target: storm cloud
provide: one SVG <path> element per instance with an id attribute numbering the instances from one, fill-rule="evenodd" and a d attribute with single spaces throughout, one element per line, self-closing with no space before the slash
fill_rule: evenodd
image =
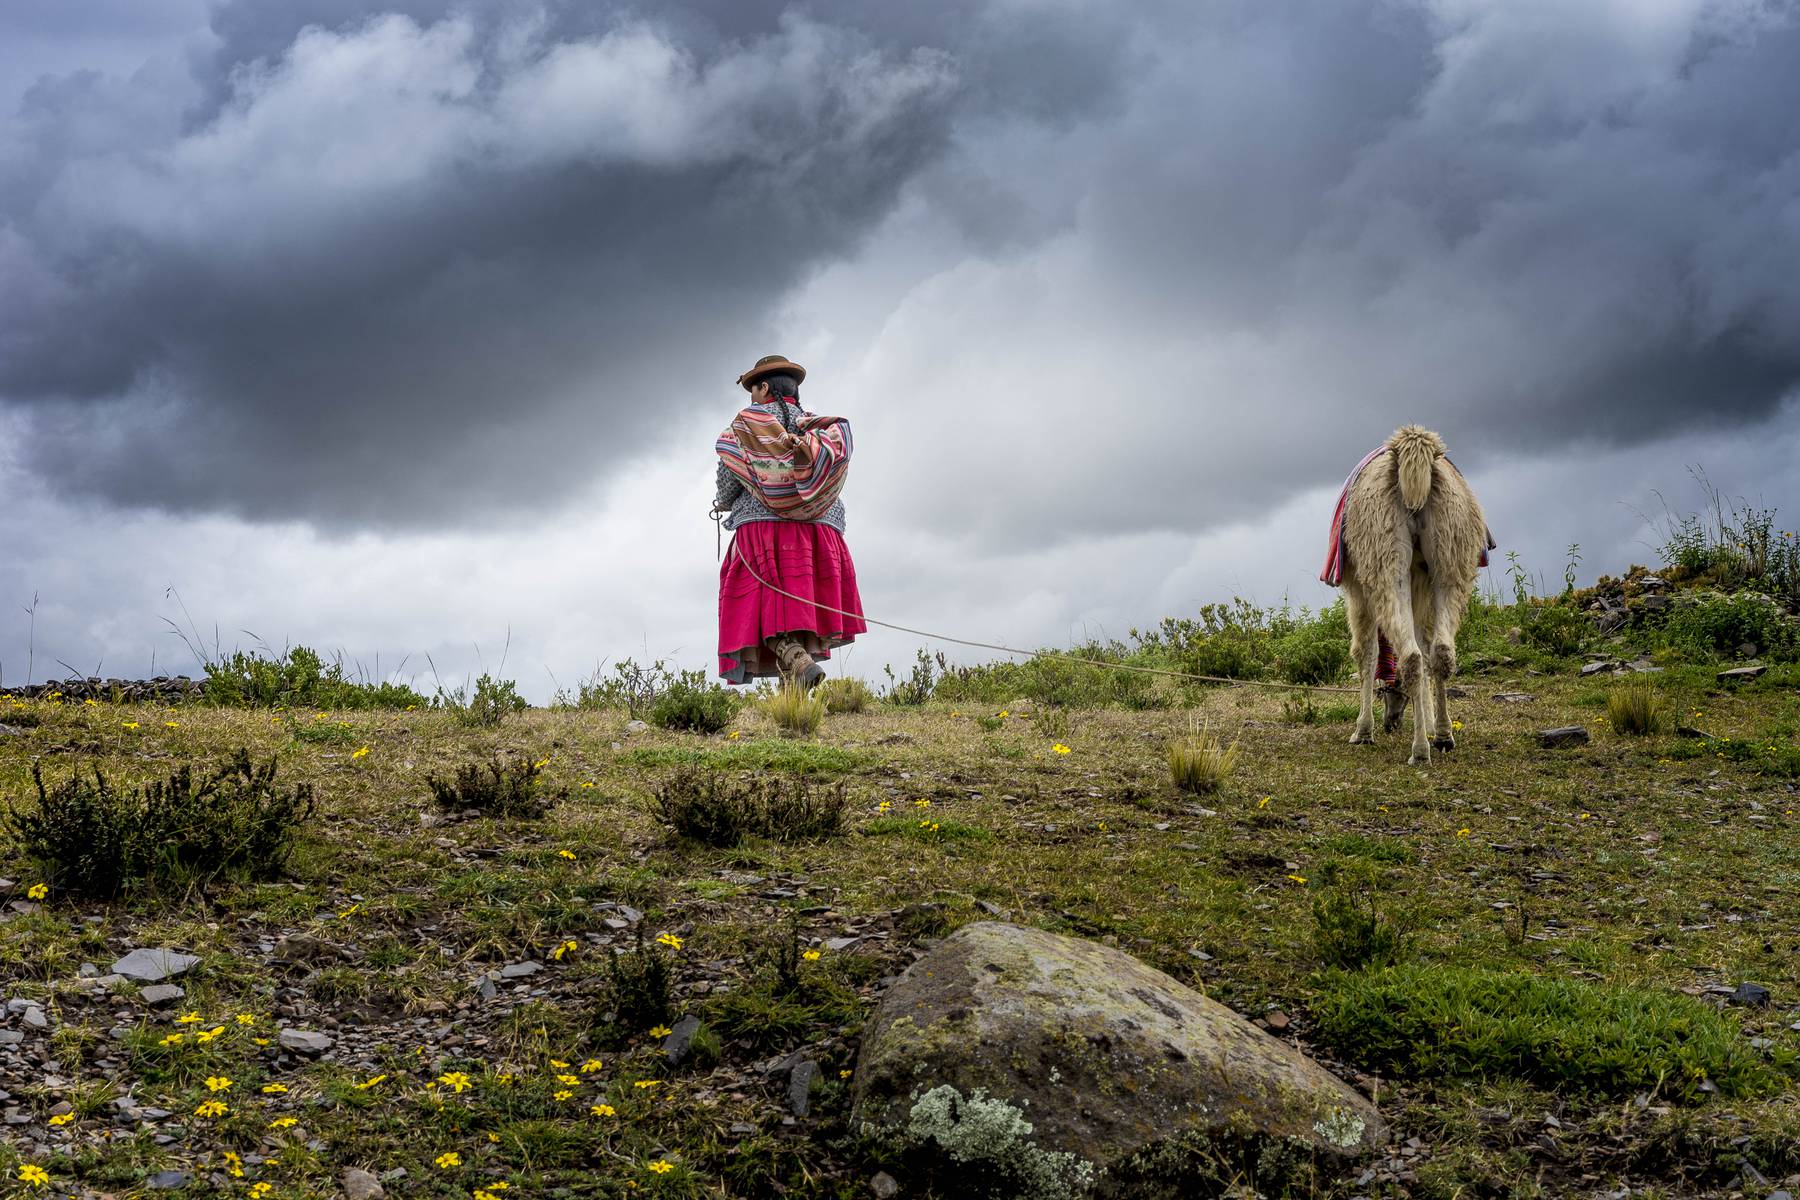
<path id="1" fill-rule="evenodd" d="M 1618 515 L 1704 447 L 1725 484 L 1782 504 L 1790 482 L 1768 447 L 1793 444 L 1800 359 L 1800 6 L 1763 0 L 1143 0 L 554 3 L 340 0 L 109 3 L 0 13 L 0 279 L 0 461 L 33 501 L 36 560 L 7 568 L 16 592 L 66 529 L 80 542 L 107 520 L 271 539 L 312 564 L 343 552 L 420 566 L 437 554 L 627 553 L 682 600 L 613 599 L 702 641 L 709 605 L 703 559 L 709 439 L 735 401 L 730 380 L 759 354 L 780 350 L 809 365 L 808 401 L 857 422 L 851 539 L 875 597 L 930 615 L 1011 611 L 1013 641 L 1111 621 L 1132 602 L 1212 599 L 1202 582 L 1307 580 L 1317 548 L 1288 541 L 1357 457 L 1403 420 L 1440 428 L 1508 545 L 1599 539 L 1619 554 L 1644 530 Z M 1009 611 L 971 597 L 998 579 L 1026 589 Z M 456 610 L 499 625 L 515 609 L 466 597 Z M 1562 529 L 1565 496 L 1612 505 Z M 1080 596 L 1060 561 L 1106 565 Z M 1179 547 L 1229 552 L 1209 574 Z"/>

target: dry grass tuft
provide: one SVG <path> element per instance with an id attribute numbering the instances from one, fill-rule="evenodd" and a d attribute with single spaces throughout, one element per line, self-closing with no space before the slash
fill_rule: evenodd
<path id="1" fill-rule="evenodd" d="M 1211 732 L 1209 723 L 1192 731 L 1187 737 L 1170 742 L 1167 755 L 1173 781 L 1180 790 L 1196 793 L 1208 793 L 1216 790 L 1232 776 L 1239 756 L 1240 748 L 1237 738 L 1228 745 Z"/>
<path id="2" fill-rule="evenodd" d="M 814 733 L 822 722 L 827 710 L 826 701 L 792 683 L 786 683 L 763 703 L 763 709 L 785 736 L 802 736 Z"/>
<path id="3" fill-rule="evenodd" d="M 1644 682 L 1631 682 L 1613 689 L 1607 696 L 1607 717 L 1614 732 L 1621 735 L 1644 736 L 1666 731 L 1671 725 L 1671 710 L 1668 703 L 1653 686 Z"/>

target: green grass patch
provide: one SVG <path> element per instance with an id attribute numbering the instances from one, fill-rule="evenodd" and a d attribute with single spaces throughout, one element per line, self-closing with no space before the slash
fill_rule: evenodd
<path id="1" fill-rule="evenodd" d="M 1800 778 L 1800 746 L 1778 741 L 1771 738 L 1716 738 L 1677 741 L 1666 750 L 1666 757 L 1676 761 L 1685 761 L 1710 758 L 1749 766 L 1767 774 L 1783 778 Z"/>
<path id="2" fill-rule="evenodd" d="M 921 842 L 964 841 L 983 842 L 991 840 L 992 835 L 986 828 L 953 820 L 934 819 L 922 815 L 917 817 L 890 817 L 878 818 L 861 827 L 861 831 L 868 836 L 898 836 Z"/>
<path id="3" fill-rule="evenodd" d="M 1707 1080 L 1727 1097 L 1767 1095 L 1789 1085 L 1782 1071 L 1756 1058 L 1736 1023 L 1694 999 L 1661 991 L 1434 964 L 1410 964 L 1368 974 L 1325 974 L 1314 1012 L 1323 1039 L 1356 1062 L 1414 1079 L 1516 1079 L 1541 1085 L 1616 1096 L 1647 1090 L 1689 1098 L 1699 1097 Z"/>

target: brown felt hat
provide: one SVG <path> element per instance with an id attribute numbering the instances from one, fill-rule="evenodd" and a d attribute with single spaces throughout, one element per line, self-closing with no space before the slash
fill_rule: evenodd
<path id="1" fill-rule="evenodd" d="M 751 370 L 739 376 L 736 382 L 748 391 L 763 377 L 774 374 L 786 374 L 792 376 L 797 383 L 804 380 L 806 373 L 804 368 L 781 355 L 768 355 L 759 359 Z"/>

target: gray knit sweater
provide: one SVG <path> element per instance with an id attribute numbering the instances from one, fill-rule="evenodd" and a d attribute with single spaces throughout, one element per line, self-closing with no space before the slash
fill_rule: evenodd
<path id="1" fill-rule="evenodd" d="M 734 530 L 743 524 L 761 521 L 777 521 L 786 519 L 770 511 L 750 489 L 721 461 L 717 464 L 717 491 L 714 508 L 728 510 L 723 523 L 725 528 Z M 785 427 L 792 431 L 803 410 L 797 405 L 778 401 L 750 406 L 760 412 L 778 416 Z M 829 525 L 842 534 L 845 530 L 845 511 L 841 498 L 815 523 Z"/>

